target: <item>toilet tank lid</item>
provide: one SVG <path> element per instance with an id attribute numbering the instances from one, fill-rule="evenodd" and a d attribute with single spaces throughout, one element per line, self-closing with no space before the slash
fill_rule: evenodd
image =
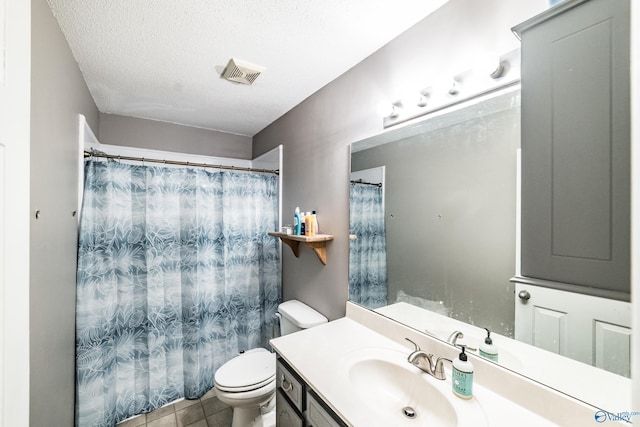
<path id="1" fill-rule="evenodd" d="M 319 325 L 320 324 L 328 322 L 327 318 L 312 308 L 297 300 L 290 300 L 280 304 L 277 311 L 295 325 L 304 329 Z"/>

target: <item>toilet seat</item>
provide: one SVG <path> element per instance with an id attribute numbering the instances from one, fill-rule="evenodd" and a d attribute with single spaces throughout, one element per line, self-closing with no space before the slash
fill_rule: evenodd
<path id="1" fill-rule="evenodd" d="M 234 393 L 245 392 L 262 388 L 275 381 L 276 372 L 275 355 L 263 348 L 258 348 L 247 352 L 231 359 L 218 369 L 215 374 L 214 379 L 216 389 L 223 391 Z"/>
<path id="2" fill-rule="evenodd" d="M 235 387 L 230 387 L 222 385 L 217 382 L 214 384 L 217 390 L 233 393 L 237 393 L 255 390 L 263 387 L 271 383 L 275 383 L 275 373 L 273 376 L 259 383 L 245 386 Z"/>

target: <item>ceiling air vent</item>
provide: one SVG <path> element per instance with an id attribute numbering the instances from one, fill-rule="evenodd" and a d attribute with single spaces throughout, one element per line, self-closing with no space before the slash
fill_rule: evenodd
<path id="1" fill-rule="evenodd" d="M 230 81 L 243 84 L 250 85 L 256 80 L 265 69 L 266 68 L 258 66 L 233 58 L 230 60 L 222 74 L 222 77 Z"/>

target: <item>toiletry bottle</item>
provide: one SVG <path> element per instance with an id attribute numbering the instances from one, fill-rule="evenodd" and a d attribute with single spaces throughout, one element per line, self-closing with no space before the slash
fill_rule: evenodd
<path id="1" fill-rule="evenodd" d="M 294 235 L 302 235 L 301 228 L 302 221 L 299 207 L 296 207 L 294 213 Z"/>
<path id="2" fill-rule="evenodd" d="M 314 222 L 314 226 L 315 234 L 319 234 L 319 229 L 318 225 L 317 214 L 315 210 L 312 211 L 312 215 Z"/>
<path id="3" fill-rule="evenodd" d="M 309 234 L 310 236 L 314 236 L 317 234 L 317 230 L 316 215 L 312 213 L 310 213 L 308 217 L 309 219 Z"/>
<path id="4" fill-rule="evenodd" d="M 304 217 L 305 229 L 305 235 L 307 236 L 311 236 L 312 229 L 311 222 L 312 218 L 311 217 L 311 213 L 307 211 Z"/>
<path id="5" fill-rule="evenodd" d="M 462 351 L 458 358 L 454 359 L 452 371 L 452 390 L 455 395 L 463 399 L 471 399 L 473 390 L 473 366 L 471 362 L 467 360 L 467 355 L 465 352 L 465 346 L 462 346 Z"/>
<path id="6" fill-rule="evenodd" d="M 485 342 L 480 345 L 479 350 L 479 355 L 491 361 L 498 362 L 498 351 L 497 347 L 493 344 L 493 340 L 490 336 L 491 331 L 487 328 L 483 328 L 487 331 L 487 336 L 484 341 Z"/>

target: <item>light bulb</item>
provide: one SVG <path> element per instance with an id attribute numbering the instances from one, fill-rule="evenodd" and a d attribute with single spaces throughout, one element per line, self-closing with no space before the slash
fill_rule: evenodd
<path id="1" fill-rule="evenodd" d="M 377 109 L 378 115 L 384 118 L 387 117 L 397 117 L 399 114 L 399 108 L 397 105 L 391 104 L 387 102 L 382 102 L 378 105 Z"/>
<path id="2" fill-rule="evenodd" d="M 419 107 L 423 107 L 427 105 L 427 99 L 422 93 L 418 92 L 417 93 L 413 92 L 401 98 L 401 104 L 403 108 L 410 109 L 417 106 Z"/>
<path id="3" fill-rule="evenodd" d="M 487 75 L 494 79 L 496 79 L 502 76 L 504 72 L 504 66 L 500 61 L 500 57 L 496 53 L 490 52 L 485 52 L 478 57 L 474 66 L 474 70 L 479 74 L 485 76 Z"/>
<path id="4" fill-rule="evenodd" d="M 452 95 L 457 95 L 460 91 L 461 87 L 460 83 L 455 80 L 456 79 L 451 79 L 450 85 L 448 91 L 449 94 Z"/>

